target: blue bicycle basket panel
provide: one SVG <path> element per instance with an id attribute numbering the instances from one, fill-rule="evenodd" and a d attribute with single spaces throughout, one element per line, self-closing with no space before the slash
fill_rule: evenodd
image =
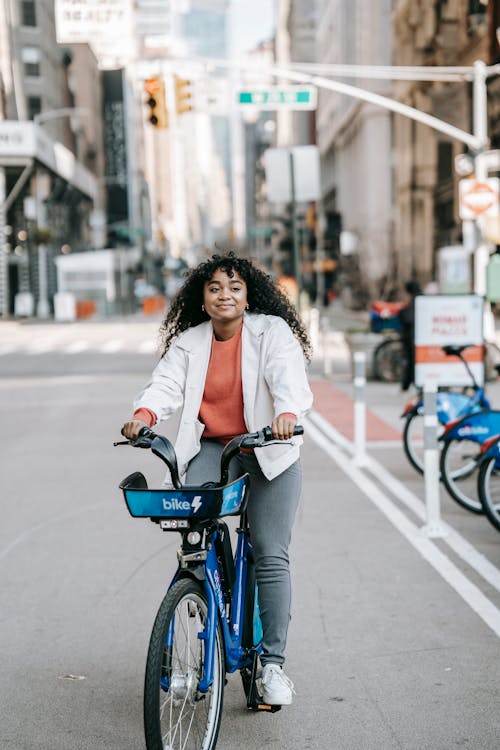
<path id="1" fill-rule="evenodd" d="M 463 394 L 452 392 L 444 392 L 437 392 L 436 402 L 437 416 L 439 421 L 443 424 L 463 416 L 480 411 L 483 408 L 477 404 L 471 406 L 471 398 Z M 422 406 L 422 414 L 423 412 L 423 404 Z"/>
<path id="2" fill-rule="evenodd" d="M 185 487 L 178 490 L 173 488 L 153 489 L 148 489 L 143 478 L 141 483 L 136 473 L 126 478 L 121 484 L 128 510 L 133 517 L 146 518 L 197 518 L 202 519 L 213 518 L 224 515 L 238 514 L 244 500 L 249 479 L 247 473 L 230 484 L 223 487 Z"/>
<path id="3" fill-rule="evenodd" d="M 500 411 L 487 410 L 468 415 L 455 424 L 449 431 L 446 431 L 442 437 L 444 440 L 455 439 L 464 439 L 480 443 L 500 433 Z"/>

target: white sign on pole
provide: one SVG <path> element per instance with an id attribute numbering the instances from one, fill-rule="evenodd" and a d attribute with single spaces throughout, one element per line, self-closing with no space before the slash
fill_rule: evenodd
<path id="1" fill-rule="evenodd" d="M 460 359 L 445 354 L 441 348 L 446 345 L 471 345 L 462 352 L 479 385 L 484 383 L 483 311 L 485 299 L 478 295 L 423 295 L 415 298 L 415 386 L 420 387 L 430 383 L 440 386 L 471 386 L 471 379 Z"/>
<path id="2" fill-rule="evenodd" d="M 320 198 L 320 175 L 318 147 L 313 145 L 294 147 L 290 149 L 284 148 L 275 148 L 267 149 L 264 154 L 268 200 L 272 202 L 288 202 L 292 201 L 291 186 L 290 152 L 293 156 L 295 192 L 295 201 L 300 202 L 314 201 Z"/>
<path id="3" fill-rule="evenodd" d="M 489 178 L 481 181 L 474 179 L 463 179 L 459 181 L 459 215 L 462 220 L 473 220 L 483 216 L 488 217 L 499 215 L 500 209 L 500 182 L 499 178 Z"/>
<path id="4" fill-rule="evenodd" d="M 90 45 L 98 57 L 102 55 L 119 60 L 130 58 L 133 53 L 133 24 L 134 20 L 132 0 L 55 0 L 55 15 L 57 42 L 61 44 L 86 43 Z"/>

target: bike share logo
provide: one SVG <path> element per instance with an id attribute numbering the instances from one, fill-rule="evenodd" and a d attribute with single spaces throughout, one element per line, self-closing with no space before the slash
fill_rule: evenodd
<path id="1" fill-rule="evenodd" d="M 224 598 L 223 596 L 222 587 L 219 573 L 216 569 L 213 576 L 214 578 L 215 587 L 219 608 L 222 614 L 225 610 Z"/>
<path id="2" fill-rule="evenodd" d="M 170 498 L 162 497 L 163 510 L 168 511 L 179 511 L 188 512 L 192 507 L 194 514 L 201 508 L 201 496 L 195 496 L 191 502 L 177 497 Z"/>
<path id="3" fill-rule="evenodd" d="M 489 434 L 489 429 L 486 427 L 480 425 L 476 426 L 467 425 L 458 430 L 458 435 L 461 437 Z"/>

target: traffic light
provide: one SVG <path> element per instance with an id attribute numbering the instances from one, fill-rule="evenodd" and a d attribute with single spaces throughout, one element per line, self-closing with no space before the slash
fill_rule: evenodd
<path id="1" fill-rule="evenodd" d="M 166 101 L 165 85 L 163 79 L 158 76 L 154 76 L 144 81 L 144 88 L 148 97 L 146 103 L 150 110 L 148 120 L 154 127 L 161 128 L 168 128 L 168 115 Z"/>
<path id="2" fill-rule="evenodd" d="M 177 113 L 180 114 L 189 111 L 193 109 L 191 102 L 191 80 L 183 79 L 177 76 L 174 76 L 175 89 L 176 107 Z"/>

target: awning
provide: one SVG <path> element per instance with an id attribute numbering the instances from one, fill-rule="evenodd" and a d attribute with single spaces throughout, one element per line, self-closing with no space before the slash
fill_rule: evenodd
<path id="1" fill-rule="evenodd" d="M 29 160 L 34 160 L 42 164 L 95 202 L 97 197 L 98 182 L 96 177 L 76 159 L 73 153 L 62 144 L 54 141 L 46 134 L 40 126 L 30 121 L 5 120 L 0 122 L 0 166 L 25 166 Z"/>

